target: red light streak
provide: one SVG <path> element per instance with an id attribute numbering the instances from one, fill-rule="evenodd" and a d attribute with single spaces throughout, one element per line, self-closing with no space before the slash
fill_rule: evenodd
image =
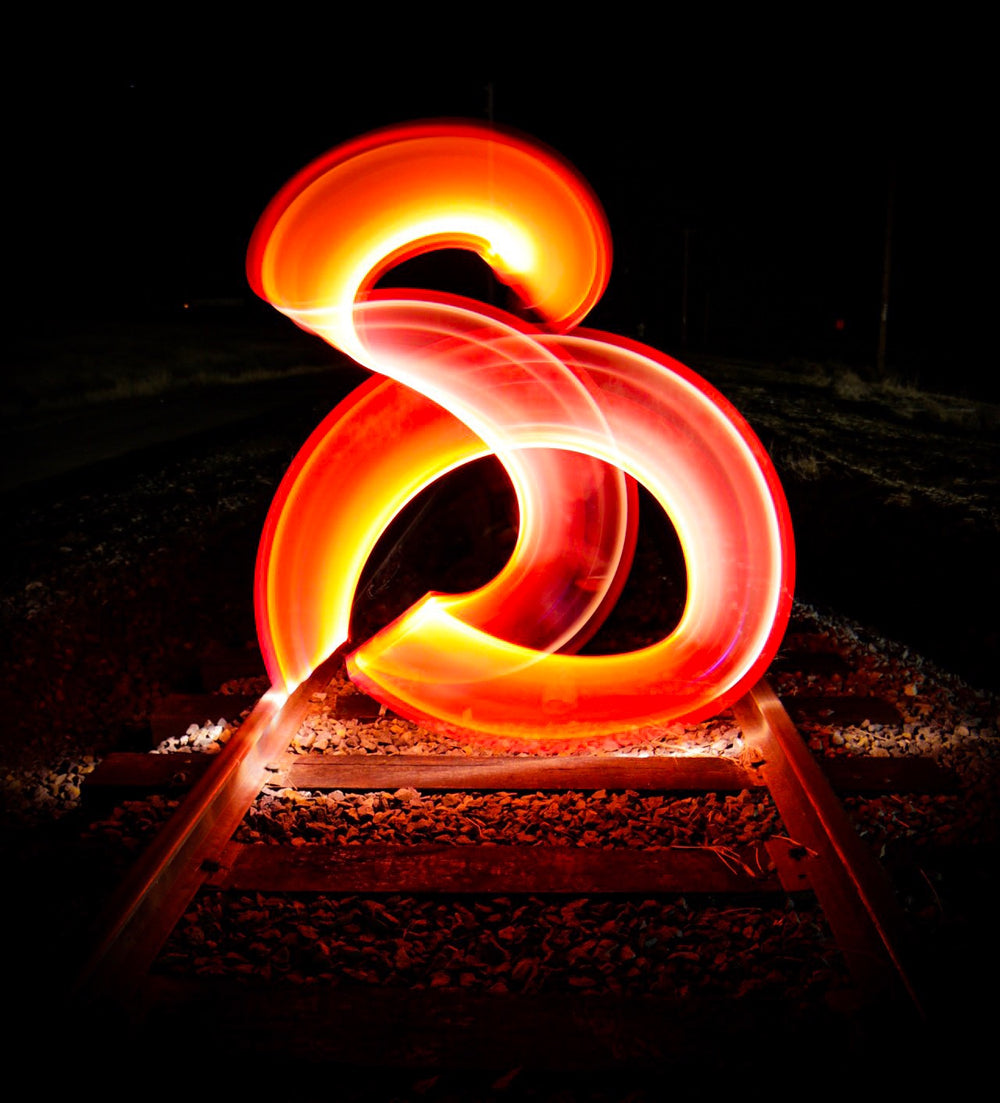
<path id="1" fill-rule="evenodd" d="M 578 326 L 605 288 L 610 268 L 610 238 L 601 208 L 585 183 L 561 159 L 525 139 L 469 123 L 426 123 L 385 130 L 338 147 L 294 178 L 266 209 L 250 243 L 248 273 L 253 289 L 287 315 L 378 374 L 333 410 L 302 448 L 279 487 L 265 526 L 257 563 L 256 607 L 262 651 L 273 683 L 288 692 L 348 637 L 351 608 L 361 572 L 379 537 L 406 503 L 447 471 L 493 452 L 508 470 L 517 500 L 521 528 L 509 562 L 491 582 L 468 595 L 431 594 L 348 656 L 349 676 L 366 692 L 428 727 L 496 736 L 562 740 L 595 737 L 638 725 L 710 716 L 737 698 L 759 677 L 775 653 L 789 616 L 794 568 L 791 526 L 781 486 L 765 451 L 738 412 L 704 380 L 656 349 Z M 687 602 L 679 624 L 664 641 L 624 655 L 575 655 L 614 604 L 631 564 L 637 521 L 634 480 L 646 486 L 670 517 L 678 533 L 688 572 Z M 424 291 L 372 291 L 381 273 L 406 258 L 444 246 L 475 250 L 547 324 L 540 328 L 471 300 Z"/>

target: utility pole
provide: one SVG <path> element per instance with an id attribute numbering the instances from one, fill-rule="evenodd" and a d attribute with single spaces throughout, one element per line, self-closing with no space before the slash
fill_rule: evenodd
<path id="1" fill-rule="evenodd" d="M 691 229 L 683 229 L 682 291 L 681 314 L 681 347 L 687 347 L 688 295 L 689 267 L 689 246 Z"/>
<path id="2" fill-rule="evenodd" d="M 882 277 L 880 321 L 876 365 L 876 377 L 884 380 L 886 372 L 885 363 L 891 260 L 891 253 L 895 190 L 895 165 L 891 162 L 888 169 L 887 202 Z"/>

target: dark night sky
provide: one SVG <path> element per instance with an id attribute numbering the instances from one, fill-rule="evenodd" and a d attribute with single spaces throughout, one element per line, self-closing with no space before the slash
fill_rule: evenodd
<path id="1" fill-rule="evenodd" d="M 374 80 L 302 65 L 295 77 L 221 73 L 217 67 L 121 67 L 41 80 L 20 90 L 20 109 L 9 123 L 22 172 L 7 181 L 14 214 L 8 234 L 8 264 L 20 275 L 13 293 L 14 316 L 36 325 L 52 312 L 96 318 L 149 309 L 166 309 L 183 300 L 247 295 L 243 267 L 247 239 L 266 202 L 289 176 L 332 145 L 373 127 L 420 117 L 462 116 L 492 118 L 548 142 L 581 169 L 608 210 L 615 248 L 612 282 L 592 323 L 645 338 L 670 352 L 679 348 L 683 231 L 689 231 L 689 344 L 738 353 L 874 360 L 890 165 L 897 174 L 888 363 L 904 374 L 984 391 L 984 354 L 977 263 L 986 226 L 983 110 L 971 77 L 943 83 L 924 64 L 886 65 L 883 54 L 803 54 L 793 63 L 668 58 L 643 77 L 621 66 L 616 74 L 555 50 L 543 77 L 530 61 L 460 73 L 425 56 Z"/>

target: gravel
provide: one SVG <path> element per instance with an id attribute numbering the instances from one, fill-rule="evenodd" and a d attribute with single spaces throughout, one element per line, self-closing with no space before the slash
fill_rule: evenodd
<path id="1" fill-rule="evenodd" d="M 276 974 L 299 983 L 372 983 L 530 992 L 575 987 L 587 992 L 661 993 L 668 989 L 732 995 L 830 993 L 846 981 L 821 916 L 799 902 L 698 905 L 637 900 L 557 903 L 545 899 L 487 898 L 471 904 L 397 896 L 381 902 L 323 897 L 292 901 L 273 894 L 208 893 L 189 911 L 160 964 L 166 970 Z M 784 833 L 770 796 L 755 791 L 690 798 L 615 792 L 513 793 L 422 793 L 406 786 L 393 792 L 353 793 L 264 788 L 236 836 L 240 842 L 283 845 L 385 843 L 515 844 L 649 848 L 674 845 L 716 848 L 722 861 L 731 851 Z M 803 733 L 816 754 L 925 755 L 955 771 L 961 787 L 957 794 L 847 798 L 846 806 L 861 836 L 883 857 L 895 846 L 996 844 L 996 782 L 1000 768 L 1000 745 L 989 698 L 888 641 L 870 641 L 859 628 L 799 606 L 795 621 L 808 645 L 836 651 L 851 663 L 850 673 L 800 678 L 775 674 L 779 692 L 821 694 L 876 695 L 896 703 L 904 720 L 901 725 L 802 723 Z M 521 746 L 474 746 L 438 737 L 407 721 L 386 717 L 370 721 L 335 718 L 329 705 L 352 687 L 341 682 L 317 697 L 293 744 L 294 752 L 326 755 L 424 753 L 453 755 L 525 752 Z M 738 760 L 744 751 L 740 730 L 729 713 L 694 726 L 670 725 L 596 748 L 562 750 L 561 754 L 652 755 L 716 754 Z M 945 930 L 953 920 L 929 877 L 904 903 L 929 934 Z M 222 741 L 230 728 L 191 728 L 170 746 L 183 749 L 215 732 Z M 675 915 L 650 935 L 646 931 L 650 914 Z"/>

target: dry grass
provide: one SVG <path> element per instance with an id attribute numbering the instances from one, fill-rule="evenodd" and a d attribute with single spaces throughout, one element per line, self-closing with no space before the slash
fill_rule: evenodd
<path id="1" fill-rule="evenodd" d="M 1000 427 L 1000 406 L 976 399 L 926 391 L 918 383 L 890 375 L 879 379 L 840 364 L 817 365 L 805 364 L 798 381 L 831 390 L 837 398 L 847 402 L 867 403 L 889 407 L 898 417 L 943 425 L 975 432 L 990 432 Z"/>
<path id="2" fill-rule="evenodd" d="M 317 373 L 328 369 L 327 365 L 300 364 L 281 369 L 258 367 L 241 368 L 235 364 L 221 370 L 200 369 L 188 372 L 181 372 L 159 369 L 133 377 L 119 377 L 112 384 L 84 391 L 79 400 L 86 406 L 127 398 L 155 397 L 185 388 L 194 388 L 220 385 L 229 386 Z M 61 404 L 59 396 L 49 398 L 49 408 L 58 408 Z"/>
<path id="3" fill-rule="evenodd" d="M 821 478 L 828 465 L 823 459 L 815 453 L 802 448 L 793 448 L 775 455 L 774 460 L 783 472 L 790 473 L 805 482 L 813 482 Z"/>
<path id="4" fill-rule="evenodd" d="M 258 381 L 327 370 L 337 353 L 276 314 L 261 316 L 238 304 L 223 311 L 186 311 L 150 322 L 105 322 L 33 333 L 15 343 L 8 356 L 0 413 L 16 417 L 26 412 L 69 409 L 129 398 L 156 397 L 187 388 Z M 777 364 L 736 362 L 713 357 L 691 365 L 726 390 L 725 381 L 730 375 L 744 386 L 749 378 L 766 390 L 791 387 L 811 389 L 844 402 L 883 406 L 898 418 L 978 432 L 1000 429 L 1000 405 L 927 391 L 916 383 L 896 377 L 876 378 L 873 369 L 795 358 Z M 967 374 L 964 364 L 955 364 L 955 379 Z"/>
<path id="5" fill-rule="evenodd" d="M 184 314 L 150 322 L 107 323 L 99 328 L 74 327 L 30 334 L 15 343 L 8 356 L 0 412 L 6 416 L 80 408 L 123 399 L 157 397 L 181 390 L 217 385 L 240 384 L 326 371 L 336 355 L 324 343 L 308 338 L 290 323 L 263 321 L 237 310 L 222 317 Z"/>

